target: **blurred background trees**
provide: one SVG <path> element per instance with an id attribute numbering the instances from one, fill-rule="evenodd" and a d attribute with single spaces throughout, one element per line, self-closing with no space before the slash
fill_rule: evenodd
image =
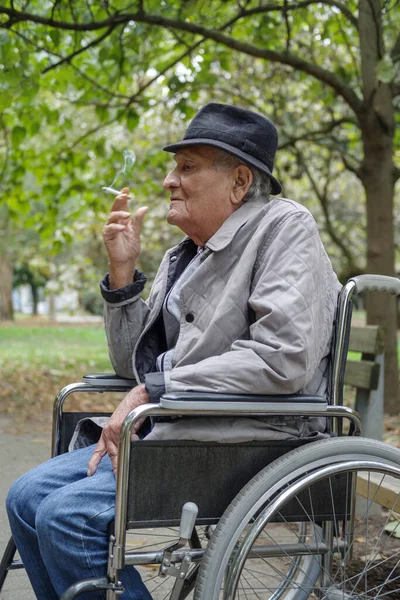
<path id="1" fill-rule="evenodd" d="M 394 189 L 399 177 L 399 139 L 400 57 L 400 3 L 396 0 L 299 0 L 229 1 L 173 0 L 169 1 L 19 0 L 0 2 L 0 153 L 1 233 L 0 272 L 2 280 L 1 317 L 12 317 L 9 289 L 22 277 L 47 277 L 56 293 L 58 280 L 76 288 L 81 306 L 95 312 L 100 310 L 96 295 L 98 281 L 107 265 L 99 234 L 111 200 L 100 188 L 111 183 L 123 165 L 123 150 L 134 149 L 137 159 L 131 174 L 117 177 L 116 186 L 130 185 L 134 194 L 133 205 L 149 204 L 141 266 L 152 277 L 165 248 L 180 239 L 180 233 L 164 223 L 168 205 L 161 184 L 170 160 L 161 149 L 164 144 L 179 138 L 196 110 L 208 101 L 234 102 L 270 116 L 280 131 L 280 146 L 275 169 L 284 186 L 284 194 L 307 205 L 317 219 L 327 250 L 342 281 L 361 271 L 395 275 L 399 230 Z M 367 306 L 368 322 L 383 325 L 387 335 L 386 376 L 388 411 L 398 411 L 398 387 L 395 300 L 370 297 Z M 50 267 L 45 274 L 36 257 L 47 256 Z"/>

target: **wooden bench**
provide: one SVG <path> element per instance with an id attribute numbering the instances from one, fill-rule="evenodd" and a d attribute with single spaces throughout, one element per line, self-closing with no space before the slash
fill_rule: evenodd
<path id="1" fill-rule="evenodd" d="M 367 499 L 372 499 L 380 506 L 385 507 L 389 510 L 399 515 L 400 515 L 400 487 L 398 479 L 386 475 L 383 481 L 382 479 L 382 475 L 378 473 L 364 472 L 366 473 L 358 473 L 357 480 L 356 493 Z"/>
<path id="2" fill-rule="evenodd" d="M 349 343 L 349 351 L 361 352 L 361 360 L 347 359 L 344 383 L 356 389 L 355 404 L 354 408 L 359 412 L 362 420 L 362 435 L 373 439 L 382 440 L 383 433 L 384 391 L 383 385 L 384 379 L 384 339 L 383 330 L 377 326 L 352 326 Z"/>
<path id="3" fill-rule="evenodd" d="M 352 326 L 349 343 L 349 350 L 361 353 L 361 360 L 347 360 L 345 375 L 345 384 L 356 389 L 355 408 L 360 414 L 362 421 L 362 435 L 373 439 L 382 440 L 383 434 L 384 392 L 384 339 L 383 330 L 377 326 Z M 400 488 L 399 481 L 395 478 L 386 476 L 382 482 L 382 475 L 368 472 L 358 474 L 356 490 L 357 494 L 367 499 L 375 498 L 377 506 L 372 514 L 380 515 L 380 505 L 395 513 L 400 513 Z M 361 515 L 364 508 L 360 505 Z"/>

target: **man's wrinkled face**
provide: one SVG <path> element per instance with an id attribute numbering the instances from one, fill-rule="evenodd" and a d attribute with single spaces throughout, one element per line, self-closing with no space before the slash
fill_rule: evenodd
<path id="1" fill-rule="evenodd" d="M 165 177 L 163 187 L 170 192 L 170 206 L 167 218 L 169 223 L 177 226 L 199 245 L 204 245 L 223 223 L 238 207 L 236 203 L 232 201 L 232 195 L 235 182 L 235 171 L 217 170 L 214 165 L 214 150 L 211 146 L 200 145 L 180 150 L 175 154 L 176 167 Z"/>

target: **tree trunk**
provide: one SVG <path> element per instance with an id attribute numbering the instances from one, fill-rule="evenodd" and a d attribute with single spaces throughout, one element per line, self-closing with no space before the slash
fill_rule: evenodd
<path id="1" fill-rule="evenodd" d="M 366 133 L 364 159 L 362 177 L 366 192 L 367 214 L 367 272 L 395 276 L 393 209 L 394 181 L 393 177 L 394 169 L 392 154 L 392 147 L 387 135 L 380 134 L 376 131 L 376 127 L 371 127 L 371 131 Z M 366 303 L 367 313 L 367 323 L 380 325 L 385 331 L 385 411 L 392 415 L 398 414 L 400 407 L 399 378 L 397 356 L 397 303 L 395 297 L 378 293 L 369 293 Z"/>
<path id="2" fill-rule="evenodd" d="M 12 298 L 13 276 L 13 266 L 8 260 L 7 252 L 0 252 L 0 283 L 1 281 L 0 290 L 0 320 L 13 320 L 14 316 Z"/>
<path id="3" fill-rule="evenodd" d="M 391 115 L 389 111 L 385 110 L 387 119 L 383 120 L 373 105 L 363 126 L 364 152 L 364 159 L 362 165 L 361 176 L 366 192 L 367 218 L 367 272 L 395 276 L 395 255 L 393 205 L 394 188 L 393 139 L 393 131 L 386 126 Z M 379 325 L 385 330 L 385 412 L 393 415 L 398 414 L 400 407 L 399 376 L 397 354 L 397 305 L 396 298 L 382 293 L 370 293 L 367 298 L 366 304 L 367 312 L 367 323 Z M 383 90 L 377 92 L 376 97 L 383 96 Z"/>
<path id="4" fill-rule="evenodd" d="M 30 283 L 31 287 L 32 307 L 32 314 L 33 316 L 37 316 L 38 312 L 39 290 L 39 289 L 34 283 Z"/>
<path id="5" fill-rule="evenodd" d="M 364 101 L 364 109 L 360 119 L 363 141 L 364 155 L 360 171 L 360 177 L 366 190 L 367 222 L 367 272 L 395 276 L 393 207 L 394 185 L 393 141 L 395 128 L 393 101 L 389 85 L 378 80 L 377 75 L 377 66 L 384 53 L 381 19 L 381 0 L 359 0 L 359 25 L 361 60 L 361 67 Z M 385 412 L 396 415 L 400 409 L 399 376 L 397 358 L 397 331 L 396 298 L 375 293 L 367 296 L 367 323 L 381 325 L 385 332 Z"/>
<path id="6" fill-rule="evenodd" d="M 13 263 L 10 256 L 10 236 L 11 236 L 7 205 L 2 205 L 0 211 L 0 221 L 1 225 L 0 230 L 0 320 L 13 320 L 14 316 L 12 299 L 13 279 Z"/>

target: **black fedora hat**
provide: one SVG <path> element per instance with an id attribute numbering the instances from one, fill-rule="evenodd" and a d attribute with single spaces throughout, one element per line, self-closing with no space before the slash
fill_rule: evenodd
<path id="1" fill-rule="evenodd" d="M 274 160 L 278 142 L 278 133 L 272 122 L 259 114 L 243 108 L 215 103 L 209 103 L 200 110 L 190 123 L 182 141 L 165 146 L 163 150 L 170 152 L 175 152 L 183 148 L 201 144 L 208 145 L 219 148 L 237 157 L 252 166 L 267 174 L 271 180 L 271 190 L 273 194 L 278 194 L 282 191 L 281 184 L 272 174 Z"/>

